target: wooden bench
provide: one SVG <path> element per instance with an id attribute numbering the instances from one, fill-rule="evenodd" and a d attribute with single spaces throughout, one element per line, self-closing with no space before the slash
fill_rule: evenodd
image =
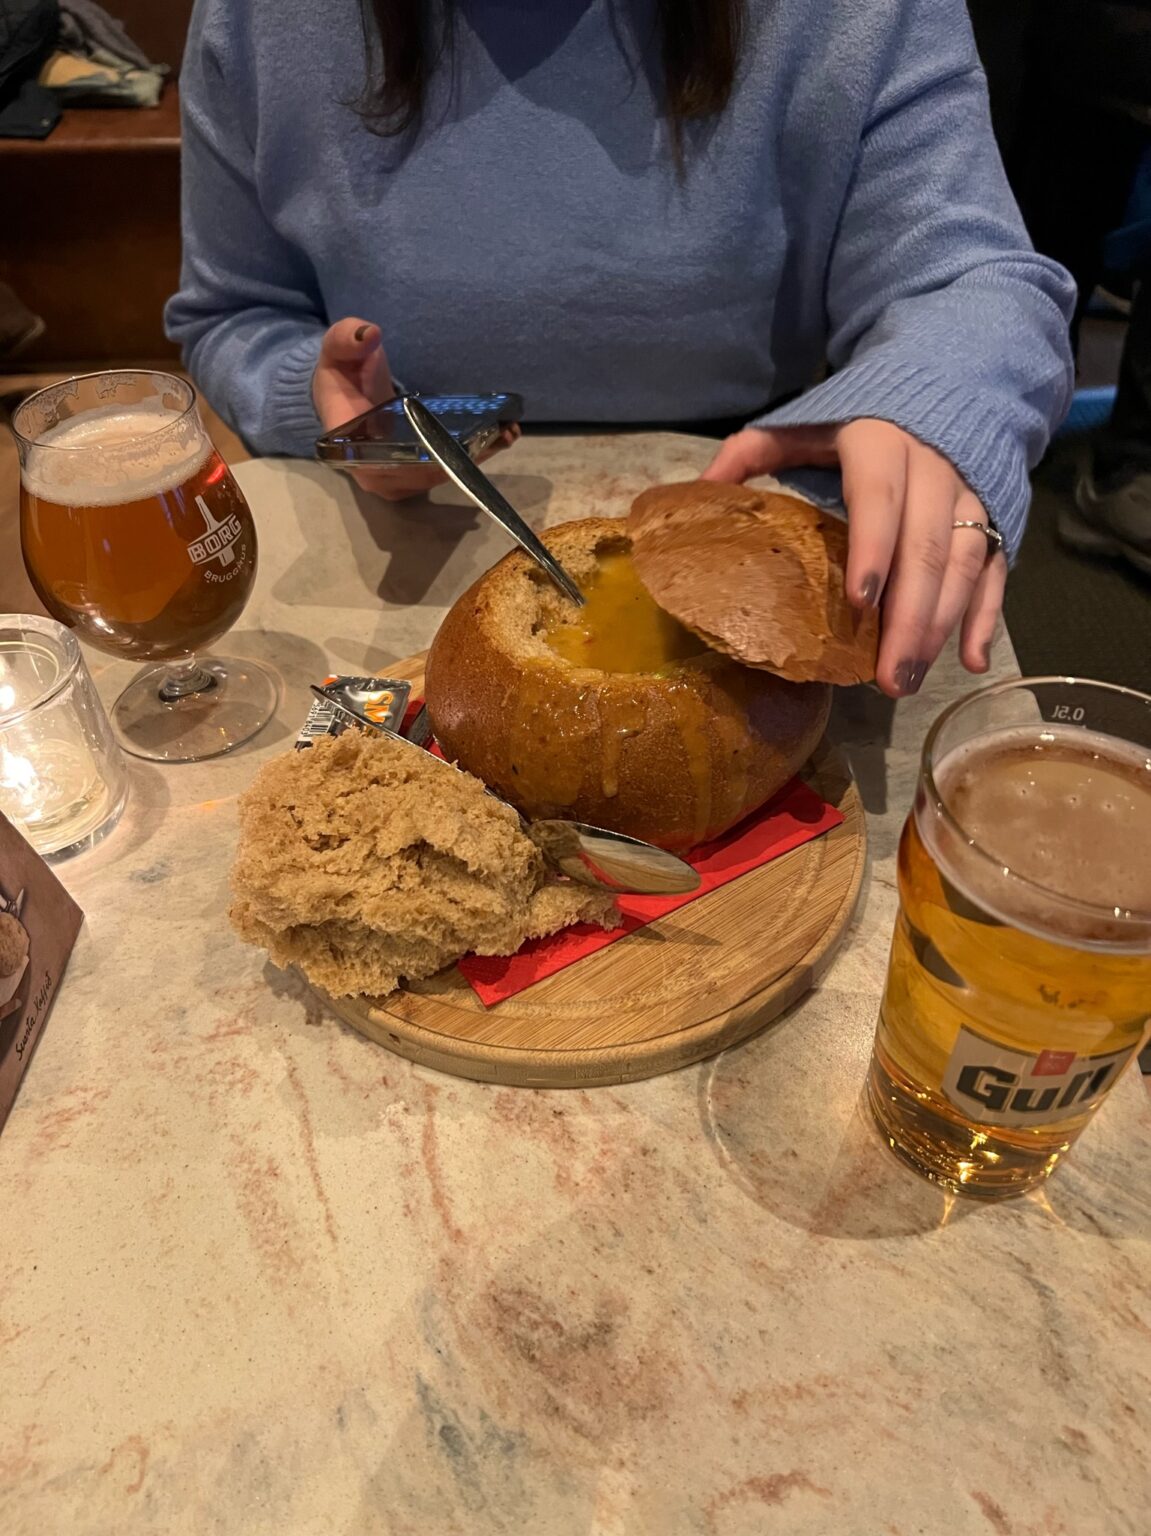
<path id="1" fill-rule="evenodd" d="M 0 140 L 0 205 L 5 211 L 5 234 L 0 246 L 0 275 L 48 325 L 42 338 L 19 359 L 21 369 L 84 362 L 95 364 L 171 358 L 175 350 L 163 335 L 162 306 L 177 285 L 180 259 L 179 208 L 180 136 L 178 90 L 173 82 L 155 109 L 70 109 L 45 141 Z M 192 0 L 119 0 L 112 8 L 147 56 L 179 69 Z"/>

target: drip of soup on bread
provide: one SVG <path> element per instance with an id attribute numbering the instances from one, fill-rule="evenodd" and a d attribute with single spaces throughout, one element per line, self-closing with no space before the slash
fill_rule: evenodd
<path id="1" fill-rule="evenodd" d="M 586 602 L 573 619 L 554 620 L 542 632 L 548 647 L 572 665 L 612 673 L 659 673 L 681 660 L 700 654 L 705 648 L 702 642 L 656 603 L 641 582 L 629 553 L 618 549 L 600 554 L 594 574 L 582 584 Z"/>

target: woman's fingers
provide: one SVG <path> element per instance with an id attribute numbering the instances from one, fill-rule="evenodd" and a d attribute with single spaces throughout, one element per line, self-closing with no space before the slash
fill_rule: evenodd
<path id="1" fill-rule="evenodd" d="M 879 420 L 859 420 L 842 426 L 836 435 L 849 527 L 849 551 L 846 578 L 847 599 L 859 608 L 875 606 L 883 593 L 894 554 L 906 492 L 909 438 L 897 428 Z"/>
<path id="2" fill-rule="evenodd" d="M 895 554 L 885 596 L 877 679 L 884 691 L 896 698 L 917 692 L 933 656 L 930 649 L 934 621 L 950 561 L 955 507 L 965 487 L 951 465 L 940 454 L 913 440 L 907 450 L 907 483 Z"/>
<path id="3" fill-rule="evenodd" d="M 707 481 L 739 484 L 758 475 L 774 473 L 781 469 L 802 465 L 828 466 L 836 462 L 835 431 L 829 427 L 771 429 L 747 428 L 726 438 L 715 457 L 700 478 Z"/>
<path id="4" fill-rule="evenodd" d="M 319 361 L 321 365 L 347 365 L 359 362 L 374 348 L 381 344 L 381 334 L 378 326 L 358 318 L 346 318 L 333 324 L 323 336 Z"/>
<path id="5" fill-rule="evenodd" d="M 379 326 L 357 318 L 347 318 L 333 324 L 324 335 L 313 379 L 313 397 L 322 425 L 330 431 L 394 397 L 395 392 Z M 392 503 L 423 495 L 447 479 L 438 468 L 415 464 L 353 470 L 350 475 L 361 488 Z M 521 436 L 518 424 L 505 426 L 490 446 L 479 457 L 480 461 L 512 445 Z"/>
<path id="6" fill-rule="evenodd" d="M 877 419 L 858 419 L 838 427 L 747 429 L 727 438 L 701 479 L 736 483 L 798 465 L 840 464 L 849 525 L 849 548 L 846 581 L 848 599 L 859 608 L 884 602 L 877 676 L 880 687 L 894 698 L 915 693 L 951 633 L 962 620 L 961 657 L 968 670 L 984 672 L 1006 579 L 1006 562 L 1000 554 L 988 561 L 986 537 L 976 528 L 953 528 L 955 522 L 986 523 L 988 514 L 945 457 L 897 427 Z"/>
<path id="7" fill-rule="evenodd" d="M 333 430 L 394 395 L 390 373 L 379 327 L 355 317 L 336 322 L 325 334 L 313 379 L 313 396 L 318 416 L 326 430 Z"/>
<path id="8" fill-rule="evenodd" d="M 849 549 L 846 582 L 848 599 L 857 607 L 884 602 L 876 680 L 893 698 L 915 693 L 952 631 L 962 622 L 960 654 L 967 669 L 984 672 L 1006 580 L 1006 562 L 1001 554 L 988 561 L 986 537 L 976 528 L 953 528 L 955 522 L 986 523 L 988 514 L 947 459 L 899 428 L 880 420 L 863 418 L 835 427 L 746 429 L 726 439 L 702 479 L 736 483 L 798 465 L 840 464 L 849 525 Z"/>
<path id="9" fill-rule="evenodd" d="M 952 529 L 948 565 L 941 588 L 934 618 L 928 630 L 925 642 L 924 657 L 929 666 L 937 658 L 948 638 L 960 623 L 971 602 L 975 588 L 988 564 L 988 544 L 986 535 L 977 527 Z M 964 486 L 954 509 L 953 521 L 974 522 L 986 527 L 987 514 L 978 498 Z"/>
<path id="10" fill-rule="evenodd" d="M 986 536 L 976 528 L 953 528 L 955 522 L 987 523 L 986 509 L 945 458 L 902 431 L 877 420 L 860 420 L 843 426 L 838 435 L 845 499 L 849 515 L 850 546 L 846 581 L 849 600 L 861 607 L 887 581 L 877 678 L 882 688 L 895 697 L 915 692 L 959 622 L 964 621 L 961 655 L 969 670 L 986 671 L 986 653 L 1002 599 L 1007 564 L 1001 557 L 988 563 Z"/>
<path id="11" fill-rule="evenodd" d="M 349 473 L 360 488 L 371 493 L 388 502 L 399 502 L 423 495 L 446 481 L 446 477 L 441 470 L 417 466 L 410 468 L 398 466 L 378 469 L 354 470 Z"/>
<path id="12" fill-rule="evenodd" d="M 769 473 L 782 466 L 777 434 L 750 428 L 727 437 L 710 464 L 701 475 L 702 480 L 722 483 L 739 484 L 759 474 Z"/>
<path id="13" fill-rule="evenodd" d="M 986 564 L 976 583 L 962 623 L 960 643 L 960 657 L 967 670 L 976 673 L 984 672 L 989 668 L 991 645 L 996 624 L 1001 611 L 1007 575 L 1007 564 L 1003 553 L 996 553 Z"/>

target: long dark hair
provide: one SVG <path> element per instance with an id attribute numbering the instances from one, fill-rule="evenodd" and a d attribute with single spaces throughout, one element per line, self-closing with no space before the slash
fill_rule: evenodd
<path id="1" fill-rule="evenodd" d="M 360 0 L 368 73 L 365 91 L 356 105 L 372 130 L 388 136 L 401 136 L 419 124 L 428 80 L 451 44 L 456 0 Z M 721 113 L 732 94 L 746 18 L 746 0 L 654 0 L 664 76 L 664 110 L 670 122 L 678 158 L 685 124 Z"/>

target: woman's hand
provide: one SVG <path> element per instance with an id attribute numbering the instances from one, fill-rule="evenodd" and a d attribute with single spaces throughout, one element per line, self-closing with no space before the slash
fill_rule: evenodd
<path id="1" fill-rule="evenodd" d="M 325 334 L 312 385 L 315 408 L 325 431 L 330 431 L 378 405 L 396 397 L 379 327 L 351 317 L 335 323 Z M 353 470 L 351 475 L 362 488 L 394 503 L 422 494 L 447 480 L 441 470 L 419 465 L 391 467 Z M 480 456 L 481 461 L 515 442 L 521 434 L 518 425 L 503 427 L 499 438 Z"/>
<path id="2" fill-rule="evenodd" d="M 952 631 L 961 623 L 960 655 L 966 669 L 977 674 L 988 670 L 993 630 L 1001 608 L 1007 568 L 1002 552 L 988 560 L 987 538 L 977 529 L 952 527 L 956 521 L 988 522 L 985 508 L 945 457 L 909 434 L 882 420 L 861 419 L 839 426 L 768 429 L 749 428 L 728 438 L 702 478 L 731 484 L 788 468 L 808 465 L 840 467 L 849 522 L 849 554 L 846 580 L 848 599 L 859 608 L 883 602 L 877 682 L 892 698 L 915 693 Z"/>

